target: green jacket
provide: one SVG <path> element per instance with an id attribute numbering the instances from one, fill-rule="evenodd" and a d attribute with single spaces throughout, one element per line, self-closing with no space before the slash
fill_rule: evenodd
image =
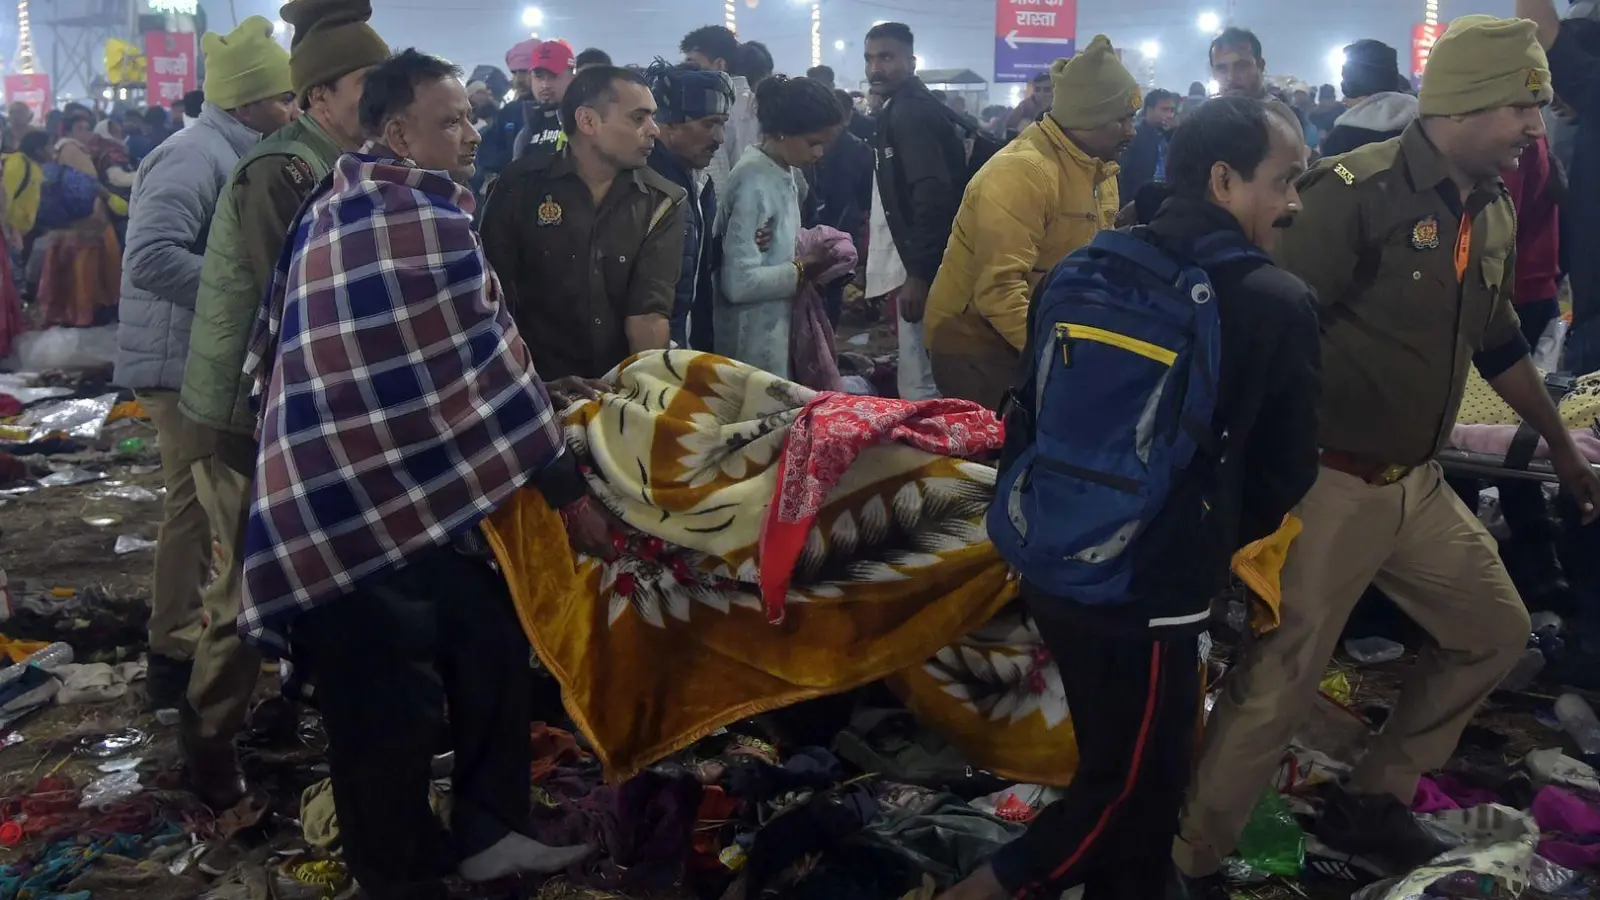
<path id="1" fill-rule="evenodd" d="M 303 200 L 328 172 L 344 150 L 309 114 L 272 134 L 240 161 L 223 190 L 206 241 L 204 260 L 179 408 L 189 418 L 221 431 L 253 437 L 257 425 L 249 401 L 252 385 L 242 374 L 251 334 L 289 230 Z"/>

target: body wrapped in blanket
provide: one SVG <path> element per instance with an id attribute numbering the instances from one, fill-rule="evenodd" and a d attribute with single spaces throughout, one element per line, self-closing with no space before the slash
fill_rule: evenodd
<path id="1" fill-rule="evenodd" d="M 1462 401 L 1451 435 L 1450 446 L 1459 450 L 1503 456 L 1508 450 L 1522 421 L 1506 402 L 1498 396 L 1474 368 L 1469 374 Z M 1596 430 L 1600 415 L 1600 372 L 1578 378 L 1572 390 L 1559 400 L 1559 409 L 1580 450 L 1591 463 L 1600 463 L 1600 437 Z M 1543 459 L 1549 458 L 1548 445 L 1541 439 L 1533 457 Z"/>
<path id="2" fill-rule="evenodd" d="M 1064 785 L 1075 770 L 1076 748 L 1058 670 L 1015 598 L 1016 585 L 983 528 L 996 477 L 991 465 L 965 458 L 998 450 L 1001 434 L 993 415 L 957 400 L 920 404 L 822 394 L 713 354 L 666 350 L 635 356 L 610 376 L 616 392 L 571 406 L 565 413 L 568 445 L 577 453 L 592 489 L 631 530 L 625 550 L 614 564 L 570 556 L 559 517 L 532 491 L 522 491 L 485 524 L 531 642 L 561 685 L 568 712 L 589 737 L 612 778 L 623 778 L 741 718 L 884 679 L 918 717 L 977 766 L 1023 782 Z M 806 502 L 769 510 L 778 498 L 812 497 L 810 528 L 805 528 Z"/>

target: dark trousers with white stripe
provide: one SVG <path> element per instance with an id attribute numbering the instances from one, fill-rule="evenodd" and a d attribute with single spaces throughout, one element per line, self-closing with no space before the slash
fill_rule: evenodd
<path id="1" fill-rule="evenodd" d="M 1078 769 L 1063 798 L 1044 809 L 1021 837 L 1001 849 L 991 862 L 1002 885 L 1015 897 L 1053 897 L 1072 886 L 1085 885 L 1084 900 L 1161 900 L 1174 876 L 1171 854 L 1180 810 L 1193 765 L 1199 719 L 1201 682 L 1194 636 L 1167 641 L 1100 634 L 1085 627 L 1040 619 L 1038 625 L 1046 646 L 1059 666 L 1079 749 Z"/>

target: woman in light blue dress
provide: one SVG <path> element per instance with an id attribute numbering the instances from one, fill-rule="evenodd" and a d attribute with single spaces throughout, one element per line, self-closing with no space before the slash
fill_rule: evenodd
<path id="1" fill-rule="evenodd" d="M 717 233 L 724 247 L 714 311 L 716 352 L 788 379 L 789 375 L 791 301 L 808 268 L 828 265 L 827 252 L 818 249 L 814 259 L 796 258 L 801 219 L 801 184 L 797 169 L 817 163 L 843 128 L 844 113 L 833 93 L 822 82 L 774 75 L 756 87 L 755 104 L 762 139 L 747 148 L 730 175 L 725 195 L 719 198 Z M 765 228 L 772 234 L 766 251 L 759 248 L 755 236 Z"/>

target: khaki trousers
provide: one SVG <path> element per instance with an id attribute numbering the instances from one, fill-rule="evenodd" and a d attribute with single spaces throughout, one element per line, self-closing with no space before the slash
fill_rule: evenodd
<path id="1" fill-rule="evenodd" d="M 166 490 L 162 520 L 155 550 L 152 606 L 148 629 L 150 653 L 182 661 L 192 659 L 202 628 L 202 592 L 210 573 L 212 561 L 212 538 L 206 511 L 200 502 L 191 469 L 189 449 L 193 444 L 186 431 L 195 426 L 177 410 L 178 392 L 169 390 L 142 390 L 135 393 L 158 432 L 162 478 Z"/>
<path id="2" fill-rule="evenodd" d="M 1445 482 L 1438 464 L 1428 464 L 1391 486 L 1377 487 L 1325 467 L 1296 511 L 1305 528 L 1290 550 L 1282 576 L 1282 625 L 1247 648 L 1213 709 L 1173 855 L 1180 868 L 1193 878 L 1213 874 L 1232 849 L 1311 703 L 1348 616 L 1368 585 L 1375 584 L 1432 636 L 1432 645 L 1422 650 L 1385 725 L 1352 775 L 1350 789 L 1365 794 L 1389 793 L 1410 805 L 1420 775 L 1445 764 L 1476 709 L 1513 667 L 1528 640 L 1529 617 L 1498 556 L 1495 541 Z"/>
<path id="3" fill-rule="evenodd" d="M 243 726 L 261 669 L 261 654 L 241 640 L 236 625 L 242 602 L 243 541 L 251 502 L 255 446 L 253 438 L 216 432 L 214 452 L 193 463 L 194 480 L 221 549 L 220 574 L 205 592 L 203 600 L 207 621 L 195 651 L 194 666 L 187 697 L 194 720 L 185 723 L 193 738 L 203 741 L 230 741 Z"/>
<path id="4" fill-rule="evenodd" d="M 1014 387 L 1018 366 L 1018 355 L 973 355 L 930 351 L 932 373 L 941 397 L 972 401 L 994 411 L 1000 408 L 1008 392 Z"/>

